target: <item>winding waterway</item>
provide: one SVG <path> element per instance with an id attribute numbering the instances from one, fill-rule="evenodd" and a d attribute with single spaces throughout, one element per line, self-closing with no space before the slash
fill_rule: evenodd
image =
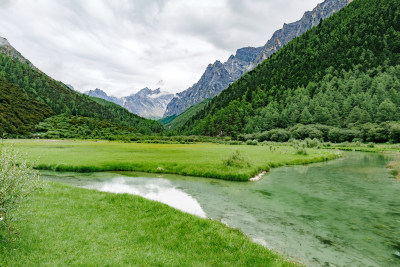
<path id="1" fill-rule="evenodd" d="M 221 221 L 231 227 L 239 228 L 255 241 L 292 259 L 310 266 L 400 266 L 400 182 L 396 181 L 384 167 L 391 158 L 382 154 L 366 153 L 346 153 L 343 158 L 328 162 L 303 166 L 285 167 L 274 169 L 257 182 L 238 183 L 204 178 L 136 173 L 97 173 L 87 174 L 43 172 L 43 175 L 49 179 L 87 188 L 116 193 L 129 193 L 165 203 L 173 207 L 195 215 Z"/>

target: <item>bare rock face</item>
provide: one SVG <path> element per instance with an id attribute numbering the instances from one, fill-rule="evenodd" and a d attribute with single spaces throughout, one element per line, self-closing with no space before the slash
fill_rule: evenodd
<path id="1" fill-rule="evenodd" d="M 336 12 L 348 5 L 353 0 L 326 0 L 311 11 L 306 12 L 300 20 L 296 22 L 288 24 L 284 24 L 283 28 L 275 32 L 270 40 L 262 47 L 256 48 L 252 47 L 248 47 L 237 50 L 236 55 L 232 55 L 224 64 L 217 60 L 214 64 L 209 64 L 204 73 L 198 82 L 191 87 L 175 96 L 168 105 L 165 113 L 164 118 L 175 114 L 178 115 L 185 111 L 188 108 L 202 101 L 207 98 L 212 98 L 216 96 L 228 87 L 232 83 L 239 79 L 244 73 L 254 68 L 295 38 L 299 36 Z"/>
<path id="2" fill-rule="evenodd" d="M 0 53 L 1 53 L 11 58 L 20 62 L 28 65 L 33 69 L 39 71 L 32 63 L 25 58 L 10 44 L 6 38 L 0 37 Z"/>
<path id="3" fill-rule="evenodd" d="M 256 57 L 260 52 L 262 48 L 247 47 L 237 50 L 236 55 L 230 56 L 228 60 L 224 63 L 217 61 L 213 64 L 209 64 L 201 78 L 196 84 L 174 97 L 168 105 L 164 117 L 176 114 L 178 115 L 185 111 L 188 108 L 208 98 L 212 98 L 217 95 L 242 76 L 247 69 L 249 65 Z"/>
<path id="4" fill-rule="evenodd" d="M 146 87 L 138 92 L 129 96 L 119 98 L 111 96 L 109 96 L 103 91 L 99 89 L 91 90 L 84 93 L 90 96 L 96 97 L 112 102 L 121 106 L 125 108 L 131 112 L 145 118 L 156 119 L 162 118 L 168 104 L 174 96 L 174 94 L 163 92 L 160 89 L 152 90 Z"/>

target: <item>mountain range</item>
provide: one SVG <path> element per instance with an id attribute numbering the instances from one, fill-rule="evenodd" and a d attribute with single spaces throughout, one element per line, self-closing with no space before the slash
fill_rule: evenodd
<path id="1" fill-rule="evenodd" d="M 164 117 L 180 114 L 190 107 L 208 98 L 212 98 L 219 94 L 231 84 L 237 80 L 245 73 L 253 69 L 292 40 L 318 24 L 323 20 L 329 17 L 352 2 L 354 0 L 326 0 L 311 11 L 306 12 L 300 20 L 289 24 L 284 24 L 283 28 L 275 32 L 270 40 L 262 47 L 257 48 L 249 47 L 238 49 L 235 55 L 230 56 L 228 60 L 223 63 L 217 61 L 213 64 L 209 64 L 199 81 L 189 88 L 175 96 L 168 105 L 165 112 Z"/>
<path id="2" fill-rule="evenodd" d="M 84 93 L 90 96 L 100 98 L 112 102 L 121 106 L 125 108 L 132 113 L 136 114 L 142 117 L 152 119 L 157 119 L 162 118 L 168 104 L 175 95 L 160 90 L 160 88 L 153 90 L 146 87 L 142 89 L 138 92 L 134 94 L 127 96 L 119 98 L 107 95 L 108 94 L 100 89 L 91 90 Z"/>

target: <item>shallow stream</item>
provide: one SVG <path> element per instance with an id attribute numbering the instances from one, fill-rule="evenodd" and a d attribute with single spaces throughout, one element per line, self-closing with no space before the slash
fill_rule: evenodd
<path id="1" fill-rule="evenodd" d="M 346 153 L 342 159 L 305 166 L 282 167 L 273 170 L 257 182 L 233 182 L 193 177 L 136 173 L 93 173 L 89 174 L 42 172 L 48 179 L 97 190 L 116 193 L 129 193 L 165 203 L 173 207 L 195 215 L 221 221 L 231 227 L 238 228 L 255 241 L 292 259 L 310 266 L 400 266 L 400 183 L 390 175 L 390 171 L 383 167 L 392 159 L 381 153 Z"/>

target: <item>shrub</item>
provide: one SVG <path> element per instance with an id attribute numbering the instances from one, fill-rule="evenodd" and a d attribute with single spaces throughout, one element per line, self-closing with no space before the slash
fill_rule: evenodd
<path id="1" fill-rule="evenodd" d="M 270 141 L 279 142 L 287 142 L 290 138 L 290 134 L 287 130 L 283 129 L 274 129 L 269 131 L 269 139 Z"/>
<path id="2" fill-rule="evenodd" d="M 28 164 L 27 160 L 24 160 L 19 152 L 12 146 L 1 143 L 0 146 L 0 240 L 6 240 L 13 241 L 17 233 L 13 223 L 15 219 L 15 212 L 21 204 L 27 201 L 29 195 L 35 190 L 40 187 L 42 183 L 38 172 L 33 169 L 32 165 Z"/>
<path id="3" fill-rule="evenodd" d="M 328 136 L 329 141 L 337 143 L 347 142 L 351 142 L 352 141 L 356 138 L 360 138 L 362 136 L 361 132 L 357 130 L 353 130 L 337 128 L 333 128 L 329 131 Z"/>
<path id="4" fill-rule="evenodd" d="M 291 133 L 292 133 L 292 137 L 296 139 L 303 140 L 307 138 L 311 138 L 324 139 L 324 135 L 322 131 L 318 129 L 315 125 L 304 125 L 298 124 L 290 129 Z"/>
<path id="5" fill-rule="evenodd" d="M 321 142 L 317 139 L 316 138 L 312 139 L 306 138 L 308 139 L 303 140 L 305 141 L 308 148 L 320 148 L 321 146 Z"/>
<path id="6" fill-rule="evenodd" d="M 238 151 L 233 152 L 232 155 L 229 156 L 228 159 L 224 160 L 223 163 L 224 165 L 232 167 L 249 167 L 250 165 L 241 152 L 237 150 Z"/>
<path id="7" fill-rule="evenodd" d="M 307 155 L 308 153 L 306 147 L 307 149 L 307 143 L 305 141 L 294 140 L 291 144 L 294 149 L 295 149 L 296 153 L 296 154 L 303 155 Z"/>
<path id="8" fill-rule="evenodd" d="M 248 140 L 247 142 L 246 140 L 246 145 L 253 145 L 257 146 L 258 145 L 258 141 L 256 140 Z"/>
<path id="9" fill-rule="evenodd" d="M 400 143 L 400 125 L 395 125 L 391 127 L 389 131 L 389 136 L 390 140 L 394 143 Z"/>

